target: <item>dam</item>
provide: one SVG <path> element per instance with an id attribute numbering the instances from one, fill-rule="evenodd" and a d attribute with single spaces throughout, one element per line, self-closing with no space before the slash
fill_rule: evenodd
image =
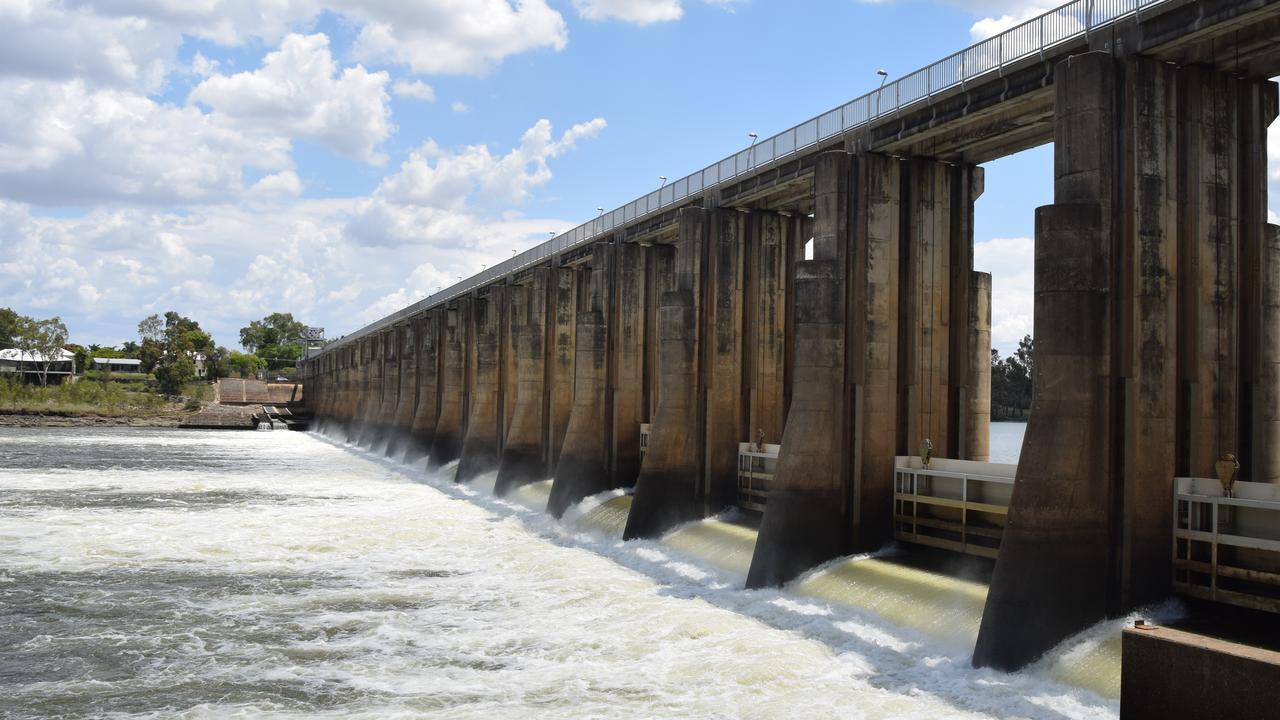
<path id="1" fill-rule="evenodd" d="M 858 593 L 885 612 L 937 597 L 936 625 L 919 630 L 941 644 L 964 646 L 974 665 L 1010 671 L 1052 662 L 1064 643 L 1086 643 L 1064 675 L 1115 678 L 1119 640 L 1084 639 L 1092 630 L 1177 595 L 1208 605 L 1274 614 L 1280 603 L 1280 228 L 1267 222 L 1266 141 L 1278 111 L 1280 3 L 1261 0 L 1076 0 L 744 149 L 311 353 L 303 363 L 308 408 L 325 435 L 424 466 L 628 541 L 697 548 L 752 590 L 786 586 L 819 598 Z M 973 222 L 985 163 L 1047 142 L 1054 145 L 1054 202 L 1035 211 L 1035 397 L 1018 464 L 990 462 L 990 277 L 973 269 Z M 892 562 L 879 555 L 891 544 L 929 549 L 930 563 Z"/>

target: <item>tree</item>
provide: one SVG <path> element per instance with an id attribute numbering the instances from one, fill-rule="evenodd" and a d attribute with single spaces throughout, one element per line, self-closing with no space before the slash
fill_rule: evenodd
<path id="1" fill-rule="evenodd" d="M 17 324 L 16 343 L 19 350 L 31 357 L 39 369 L 39 377 L 42 386 L 47 386 L 49 369 L 55 363 L 64 361 L 61 355 L 68 338 L 68 330 L 59 317 L 39 320 L 19 315 Z"/>
<path id="2" fill-rule="evenodd" d="M 154 314 L 140 322 L 138 327 L 141 344 L 138 354 L 145 372 L 154 372 L 162 392 L 173 395 L 180 394 L 183 385 L 195 378 L 195 356 L 202 355 L 207 361 L 215 354 L 216 346 L 211 336 L 200 328 L 199 323 L 174 311 L 164 313 L 163 319 Z"/>
<path id="3" fill-rule="evenodd" d="M 993 417 L 1007 417 L 1017 413 L 1020 417 L 1031 408 L 1033 388 L 1034 349 L 1032 337 L 1026 336 L 1019 343 L 1018 349 L 1013 356 L 1001 359 L 998 352 L 993 349 L 991 355 L 991 374 L 992 390 L 991 401 Z"/>
<path id="4" fill-rule="evenodd" d="M 77 344 L 69 343 L 65 347 L 66 350 L 71 351 L 74 355 L 74 367 L 82 373 L 90 369 L 90 357 L 91 359 L 90 349 Z"/>
<path id="5" fill-rule="evenodd" d="M 267 356 L 259 351 L 269 346 L 277 346 L 303 343 L 306 326 L 295 319 L 291 313 L 271 313 L 261 320 L 256 320 L 240 330 L 241 345 L 248 351 L 265 358 Z"/>
<path id="6" fill-rule="evenodd" d="M 237 374 L 241 377 L 251 378 L 257 376 L 258 372 L 265 369 L 267 364 L 265 360 L 253 354 L 242 353 L 235 351 L 229 351 L 227 358 L 228 370 Z"/>
<path id="7" fill-rule="evenodd" d="M 16 338 L 21 316 L 10 308 L 0 308 L 0 349 L 14 347 L 16 344 Z"/>

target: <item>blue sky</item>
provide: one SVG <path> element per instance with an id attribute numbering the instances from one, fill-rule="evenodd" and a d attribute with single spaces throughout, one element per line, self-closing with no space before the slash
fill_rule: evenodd
<path id="1" fill-rule="evenodd" d="M 78 342 L 112 344 L 134 337 L 140 317 L 172 308 L 196 318 L 224 345 L 235 346 L 238 327 L 271 311 L 290 311 L 305 321 L 342 334 L 593 215 L 598 205 L 611 209 L 657 187 L 659 174 L 677 178 L 747 145 L 749 131 L 765 137 L 874 88 L 879 67 L 899 77 L 1048 5 L 1008 0 L 913 2 L 718 0 L 306 0 L 112 1 L 0 0 L 0 103 L 25 110 L 0 119 L 0 303 L 35 316 L 61 315 Z M 1006 352 L 1031 325 L 1030 246 L 1034 207 L 1051 201 L 1051 151 L 1041 148 L 991 164 L 978 209 L 976 263 L 995 274 L 995 344 Z M 1272 142 L 1272 178 L 1280 178 L 1280 159 Z"/>

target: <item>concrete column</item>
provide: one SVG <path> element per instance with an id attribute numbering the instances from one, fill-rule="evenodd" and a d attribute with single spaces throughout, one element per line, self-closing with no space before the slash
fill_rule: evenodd
<path id="1" fill-rule="evenodd" d="M 1117 61 L 1109 53 L 1089 53 L 1061 62 L 1056 72 L 1055 204 L 1037 211 L 1035 394 L 1008 520 L 974 658 L 975 663 L 1016 669 L 1102 617 L 1166 596 L 1170 579 L 1170 487 L 1175 473 L 1213 477 L 1212 463 L 1224 452 L 1236 452 L 1255 415 L 1241 401 L 1243 351 L 1263 322 L 1241 324 L 1238 298 L 1255 291 L 1259 318 L 1266 313 L 1260 294 L 1264 283 L 1240 265 L 1243 227 L 1261 228 L 1262 204 L 1253 203 L 1244 222 L 1238 194 L 1255 192 L 1261 177 L 1239 171 L 1237 142 L 1259 146 L 1267 123 L 1253 122 L 1253 138 L 1237 139 L 1239 81 L 1195 68 L 1180 68 L 1140 58 Z M 1261 94 L 1274 109 L 1274 85 L 1254 82 Z"/>
<path id="2" fill-rule="evenodd" d="M 474 365 L 465 435 L 456 480 L 466 482 L 480 475 L 497 469 L 501 462 L 499 431 L 503 422 L 503 409 L 499 406 L 502 387 L 501 321 L 500 316 L 505 288 L 495 286 L 479 292 L 473 300 L 470 324 L 474 347 Z"/>
<path id="3" fill-rule="evenodd" d="M 557 518 L 567 509 L 584 498 L 611 488 L 614 484 L 609 472 L 609 441 L 611 430 L 611 399 L 609 395 L 609 332 L 607 306 L 612 290 L 615 246 L 599 242 L 593 248 L 589 295 L 584 309 L 578 316 L 573 405 L 548 505 L 548 511 Z"/>
<path id="4" fill-rule="evenodd" d="M 790 285 L 788 255 L 791 250 L 792 238 L 788 237 L 789 219 L 772 213 L 752 214 L 756 229 L 750 246 L 749 279 L 746 304 L 749 315 L 744 327 L 744 340 L 749 368 L 746 372 L 748 380 L 748 402 L 747 441 L 762 441 L 771 444 L 780 443 L 786 417 L 784 406 L 787 335 L 787 295 Z"/>
<path id="5" fill-rule="evenodd" d="M 611 349 L 612 437 L 610 447 L 611 467 L 610 472 L 618 486 L 633 486 L 639 474 L 639 425 L 647 419 L 645 388 L 645 364 L 647 285 L 647 257 L 646 248 L 634 243 L 616 245 L 616 279 L 612 304 L 611 331 Z"/>
<path id="6" fill-rule="evenodd" d="M 917 452 L 906 447 L 905 394 L 901 387 L 913 373 L 900 371 L 900 357 L 906 326 L 902 318 L 905 273 L 903 255 L 903 163 L 889 157 L 870 154 L 854 157 L 854 226 L 846 264 L 851 283 L 848 294 L 850 342 L 846 348 L 851 375 L 845 401 L 853 421 L 851 448 L 853 454 L 849 510 L 851 514 L 853 549 L 865 550 L 876 549 L 891 538 L 893 463 L 895 454 Z"/>
<path id="7" fill-rule="evenodd" d="M 1256 468 L 1253 480 L 1257 482 L 1280 483 L 1280 226 L 1269 225 L 1262 265 L 1262 309 L 1260 314 L 1261 328 L 1259 335 L 1260 348 L 1257 384 L 1253 399 L 1257 421 L 1254 428 Z"/>
<path id="8" fill-rule="evenodd" d="M 745 280 L 744 272 L 749 216 L 741 212 L 721 210 L 711 213 L 713 243 L 709 247 L 706 277 L 704 326 L 707 330 L 705 342 L 699 343 L 704 354 L 699 371 L 705 399 L 705 461 L 703 473 L 703 512 L 710 515 L 734 503 L 737 495 L 737 463 L 738 443 L 748 440 L 749 432 L 745 426 L 746 408 L 743 373 L 744 348 Z"/>
<path id="9" fill-rule="evenodd" d="M 1185 296 L 1180 304 L 1184 370 L 1182 374 L 1188 426 L 1185 434 L 1187 473 L 1200 477 L 1214 477 L 1213 464 L 1225 453 L 1241 455 L 1239 439 L 1238 351 L 1240 274 L 1237 266 L 1240 251 L 1237 185 L 1232 182 L 1236 167 L 1236 106 L 1228 100 L 1234 89 L 1232 80 L 1204 68 L 1188 68 L 1179 74 L 1179 129 L 1183 151 L 1181 171 L 1186 182 L 1179 206 L 1180 264 Z"/>
<path id="10" fill-rule="evenodd" d="M 362 447 L 367 448 L 371 446 L 377 430 L 379 413 L 381 408 L 381 383 L 382 377 L 381 338 L 379 334 L 375 333 L 361 340 L 362 379 L 359 400 L 361 409 L 359 417 L 359 433 L 355 441 Z"/>
<path id="11" fill-rule="evenodd" d="M 951 209 L 951 174 L 947 166 L 931 160 L 905 160 L 903 200 L 906 204 L 906 224 L 902 229 L 904 283 L 901 298 L 905 326 L 900 371 L 905 393 L 906 429 L 905 454 L 916 455 L 923 440 L 930 439 L 937 457 L 955 457 L 955 449 L 950 442 L 951 400 L 949 310 L 950 299 Z"/>
<path id="12" fill-rule="evenodd" d="M 815 213 L 813 259 L 796 263 L 795 365 L 792 397 L 775 478 L 756 544 L 747 584 L 751 589 L 788 582 L 806 569 L 842 554 L 846 548 L 847 503 L 845 450 L 849 433 L 844 404 L 845 388 L 846 287 L 843 261 L 850 244 L 850 157 L 842 152 L 831 152 L 818 156 L 814 172 Z"/>
<path id="13" fill-rule="evenodd" d="M 375 418 L 369 432 L 371 449 L 381 444 L 383 453 L 389 445 L 398 402 L 400 380 L 399 373 L 398 342 L 395 329 L 390 328 L 378 333 L 378 342 L 379 348 L 377 364 L 380 376 L 377 389 L 378 405 Z"/>
<path id="14" fill-rule="evenodd" d="M 447 308 L 441 311 L 441 358 L 439 388 L 439 410 L 433 435 L 433 441 L 428 461 L 428 468 L 434 470 L 460 458 L 464 438 L 465 386 L 465 370 L 466 356 L 464 343 L 470 298 L 461 298 L 451 302 Z"/>
<path id="15" fill-rule="evenodd" d="M 525 293 L 517 291 L 517 285 L 503 285 L 501 305 L 498 311 L 499 333 L 499 389 L 498 400 L 500 424 L 498 430 L 498 449 L 500 458 L 513 421 L 516 405 L 519 383 L 517 349 L 518 340 L 526 314 L 524 309 Z"/>
<path id="16" fill-rule="evenodd" d="M 415 346 L 416 384 L 417 389 L 414 414 L 411 423 L 404 456 L 406 461 L 413 462 L 428 455 L 433 444 L 439 409 L 440 356 L 439 351 L 439 317 L 447 311 L 440 309 L 435 309 L 426 312 L 413 320 Z"/>
<path id="17" fill-rule="evenodd" d="M 623 538 L 653 537 L 678 524 L 702 515 L 701 470 L 705 447 L 699 421 L 700 400 L 698 391 L 699 327 L 700 318 L 698 296 L 700 270 L 710 228 L 710 212 L 697 208 L 686 208 L 679 211 L 676 245 L 656 245 L 651 249 L 659 274 L 654 278 L 660 292 L 657 316 L 657 340 L 660 345 L 657 381 L 657 407 L 651 423 L 648 449 L 641 468 Z"/>
<path id="18" fill-rule="evenodd" d="M 547 340 L 551 353 L 548 407 L 546 473 L 550 476 L 558 464 L 574 401 L 578 305 L 578 271 L 572 268 L 553 268 L 552 310 L 548 325 L 549 336 Z"/>
<path id="19" fill-rule="evenodd" d="M 967 330 L 970 336 L 968 344 L 969 360 L 969 378 L 967 385 L 964 427 L 963 459 L 986 462 L 990 460 L 990 423 L 991 389 L 990 355 L 991 349 L 991 302 L 992 278 L 989 273 L 972 271 Z"/>
<path id="20" fill-rule="evenodd" d="M 397 402 L 385 454 L 389 457 L 398 457 L 403 454 L 406 442 L 411 431 L 416 408 L 417 392 L 417 355 L 414 334 L 414 323 L 410 321 L 397 325 L 394 331 L 398 361 L 398 379 Z"/>
<path id="21" fill-rule="evenodd" d="M 542 479 L 547 475 L 546 446 L 548 438 L 548 369 L 555 361 L 547 352 L 548 318 L 554 270 L 550 268 L 537 268 L 532 271 L 526 283 L 513 288 L 513 293 L 521 297 L 518 306 L 523 315 L 518 327 L 516 348 L 518 380 L 512 422 L 506 438 L 494 493 L 500 496 L 519 486 Z"/>

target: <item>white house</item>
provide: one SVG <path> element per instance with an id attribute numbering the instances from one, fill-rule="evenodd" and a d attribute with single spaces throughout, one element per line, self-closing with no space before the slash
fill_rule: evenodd
<path id="1" fill-rule="evenodd" d="M 92 370 L 112 372 L 123 372 L 136 373 L 141 372 L 141 360 L 128 358 L 103 358 L 95 357 L 91 359 Z"/>
<path id="2" fill-rule="evenodd" d="M 41 373 L 45 371 L 47 362 L 47 381 L 52 384 L 60 383 L 75 376 L 75 354 L 62 348 L 51 357 L 39 356 L 16 349 L 0 350 L 0 373 L 16 373 L 28 381 L 39 382 Z"/>

